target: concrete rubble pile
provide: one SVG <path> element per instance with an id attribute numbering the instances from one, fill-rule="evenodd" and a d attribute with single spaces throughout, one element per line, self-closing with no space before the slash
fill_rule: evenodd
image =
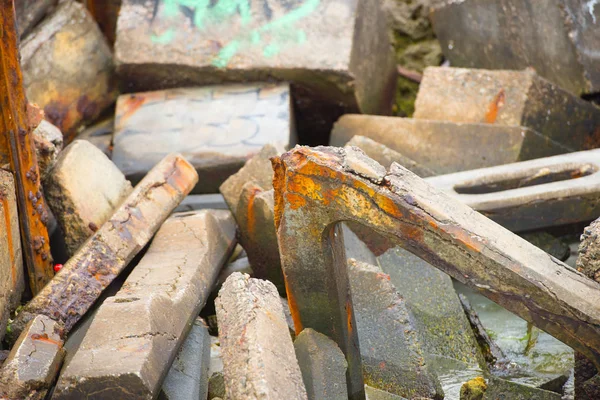
<path id="1" fill-rule="evenodd" d="M 270 0 L 108 0 L 0 0 L 0 130 L 0 400 L 100 399 L 221 400 L 227 399 L 384 400 L 591 400 L 600 399 L 600 106 L 600 4 L 568 0 L 488 0 Z M 407 108 L 403 81 L 419 88 L 413 103 Z"/>

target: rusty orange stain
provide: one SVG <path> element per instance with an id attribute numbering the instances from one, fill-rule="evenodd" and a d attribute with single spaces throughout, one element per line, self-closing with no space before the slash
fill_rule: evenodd
<path id="1" fill-rule="evenodd" d="M 346 307 L 347 321 L 348 333 L 351 334 L 353 330 L 352 322 L 353 314 L 352 304 L 350 299 L 349 298 L 346 302 Z"/>
<path id="2" fill-rule="evenodd" d="M 390 281 L 391 279 L 391 277 L 387 274 L 380 272 L 379 272 L 375 275 L 380 279 L 384 279 Z"/>
<path id="3" fill-rule="evenodd" d="M 249 235 L 253 235 L 255 231 L 256 227 L 255 209 L 254 206 L 255 197 L 261 192 L 261 189 L 257 187 L 254 187 L 248 190 L 247 210 L 246 208 L 247 214 L 246 226 Z"/>
<path id="4" fill-rule="evenodd" d="M 4 213 L 4 217 L 5 223 L 8 248 L 11 266 L 12 283 L 13 287 L 16 285 L 17 275 L 16 265 L 15 263 L 13 251 L 14 251 L 13 244 L 10 215 L 10 211 L 7 196 L 5 195 L 0 195 L 1 200 Z"/>
<path id="5" fill-rule="evenodd" d="M 121 122 L 129 118 L 145 103 L 146 99 L 143 95 L 133 94 L 123 99 L 123 113 L 119 117 Z"/>
<path id="6" fill-rule="evenodd" d="M 32 334 L 31 337 L 32 340 L 39 341 L 51 344 L 57 346 L 58 348 L 62 348 L 63 344 L 61 341 L 54 340 L 49 338 L 47 333 L 43 333 L 45 334 Z"/>
<path id="7" fill-rule="evenodd" d="M 284 192 L 286 178 L 285 167 L 280 157 L 273 157 L 270 159 L 274 174 L 273 180 L 274 194 L 274 222 L 277 231 L 279 228 L 281 218 L 284 208 L 284 199 L 282 195 Z"/>
<path id="8" fill-rule="evenodd" d="M 504 106 L 505 102 L 505 93 L 504 89 L 500 89 L 500 90 L 496 95 L 490 104 L 487 112 L 485 116 L 485 123 L 495 123 L 500 109 Z"/>
<path id="9" fill-rule="evenodd" d="M 291 209 L 294 210 L 298 209 L 306 205 L 306 199 L 303 197 L 297 194 L 293 193 L 287 193 L 285 194 L 288 205 L 289 204 Z"/>
<path id="10" fill-rule="evenodd" d="M 289 287 L 288 280 L 284 273 L 284 283 L 287 296 L 287 299 L 292 319 L 294 323 L 294 327 L 296 335 L 299 335 L 303 328 L 298 307 L 297 302 L 294 296 Z"/>

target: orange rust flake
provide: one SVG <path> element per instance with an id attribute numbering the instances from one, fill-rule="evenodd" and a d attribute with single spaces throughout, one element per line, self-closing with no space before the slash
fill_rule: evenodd
<path id="1" fill-rule="evenodd" d="M 352 321 L 353 315 L 353 311 L 351 301 L 349 298 L 346 302 L 346 306 L 347 322 L 348 333 L 351 334 L 353 330 Z"/>
<path id="2" fill-rule="evenodd" d="M 39 341 L 57 346 L 58 348 L 62 348 L 63 344 L 61 341 L 54 340 L 49 338 L 47 333 L 43 333 L 45 334 L 32 334 L 31 337 L 32 340 Z"/>
<path id="3" fill-rule="evenodd" d="M 452 226 L 446 228 L 446 231 L 455 239 L 460 242 L 468 248 L 476 252 L 480 253 L 482 249 L 481 243 L 477 240 L 474 240 L 472 236 L 467 232 L 462 229 Z"/>
<path id="4" fill-rule="evenodd" d="M 332 189 L 322 191 L 323 201 L 326 206 L 329 206 L 331 202 L 336 200 L 340 195 L 340 190 L 339 188 L 337 189 Z"/>
<path id="5" fill-rule="evenodd" d="M 294 210 L 298 209 L 306 205 L 306 199 L 303 197 L 297 194 L 293 193 L 287 193 L 285 194 L 287 203 L 289 204 L 291 209 Z M 279 224 L 279 223 L 275 224 L 278 228 Z M 279 219 L 277 222 L 279 222 L 280 218 Z"/>
<path id="6" fill-rule="evenodd" d="M 256 230 L 256 226 L 255 209 L 254 205 L 255 197 L 262 191 L 258 187 L 254 187 L 249 191 L 249 195 L 247 205 L 247 221 L 246 221 L 248 233 L 249 235 L 253 235 Z"/>
<path id="7" fill-rule="evenodd" d="M 490 104 L 487 112 L 485 116 L 485 123 L 495 123 L 497 119 L 498 114 L 500 110 L 505 104 L 505 93 L 504 89 L 500 89 L 500 90 L 496 95 Z"/>
<path id="8" fill-rule="evenodd" d="M 284 208 L 284 203 L 283 194 L 285 187 L 285 167 L 280 157 L 274 157 L 270 159 L 274 173 L 273 181 L 274 193 L 274 221 L 276 229 L 280 228 L 279 227 Z"/>
<path id="9" fill-rule="evenodd" d="M 297 302 L 293 294 L 290 290 L 287 278 L 284 273 L 284 282 L 287 298 L 288 304 L 294 325 L 295 333 L 297 337 L 303 329 L 302 321 L 300 317 L 300 313 L 298 307 Z"/>

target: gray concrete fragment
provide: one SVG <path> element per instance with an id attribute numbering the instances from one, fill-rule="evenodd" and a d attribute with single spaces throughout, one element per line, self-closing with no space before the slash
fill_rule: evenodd
<path id="1" fill-rule="evenodd" d="M 579 247 L 579 255 L 576 262 L 577 269 L 590 278 L 600 282 L 600 219 L 597 219 L 584 229 Z"/>
<path id="2" fill-rule="evenodd" d="M 64 355 L 63 342 L 60 336 L 60 327 L 58 323 L 43 315 L 38 315 L 26 326 L 24 333 L 14 345 L 0 372 L 0 397 L 15 400 L 42 400 L 51 386 L 63 360 Z"/>
<path id="3" fill-rule="evenodd" d="M 521 400 L 559 400 L 563 397 L 560 394 L 553 392 L 528 386 L 498 378 L 490 377 L 488 383 L 488 387 L 483 397 L 483 400 L 496 400 L 500 399 Z"/>
<path id="4" fill-rule="evenodd" d="M 371 159 L 359 148 L 352 146 L 345 146 L 346 155 L 344 168 L 348 171 L 352 172 L 370 180 L 375 183 L 380 184 L 388 171 L 381 164 Z"/>
<path id="5" fill-rule="evenodd" d="M 225 85 L 178 89 L 121 95 L 117 102 L 112 159 L 125 175 L 134 182 L 138 182 L 153 165 L 170 152 L 179 152 L 194 165 L 201 179 L 193 193 L 216 193 L 223 182 L 243 166 L 244 162 L 259 152 L 262 146 L 269 143 L 277 143 L 283 146 L 295 145 L 295 135 L 291 110 L 290 88 L 288 84 L 255 83 L 251 84 Z"/>
<path id="6" fill-rule="evenodd" d="M 188 195 L 173 212 L 186 212 L 205 209 L 229 209 L 222 195 L 220 194 L 203 194 L 199 195 L 197 194 L 195 195 Z"/>
<path id="7" fill-rule="evenodd" d="M 33 137 L 36 150 L 38 165 L 42 179 L 43 181 L 56 162 L 59 154 L 63 148 L 63 136 L 60 130 L 55 126 L 46 120 L 42 120 L 38 126 L 33 130 Z"/>
<path id="8" fill-rule="evenodd" d="M 433 374 L 426 358 L 428 347 L 422 340 L 429 338 L 418 330 L 423 327 L 410 315 L 404 300 L 390 281 L 390 276 L 383 273 L 380 268 L 351 259 L 348 262 L 348 273 L 359 339 L 363 369 L 363 377 L 366 384 L 398 395 L 410 398 L 417 397 L 443 399 L 443 392 L 435 374 Z"/>
<path id="9" fill-rule="evenodd" d="M 406 400 L 406 398 L 397 395 L 365 385 L 365 390 L 366 400 Z"/>
<path id="10" fill-rule="evenodd" d="M 294 346 L 296 354 L 309 400 L 347 400 L 348 396 L 346 384 L 346 376 L 347 362 L 344 355 L 335 342 L 326 336 L 308 328 L 299 334 L 294 342 Z"/>
<path id="11" fill-rule="evenodd" d="M 221 342 L 224 367 L 225 384 L 228 398 L 243 400 L 248 399 L 308 399 L 281 304 L 279 296 L 273 284 L 269 282 L 251 278 L 241 273 L 233 273 L 223 286 L 215 303 L 219 325 L 219 337 Z"/>
<path id="12" fill-rule="evenodd" d="M 15 2 L 15 10 L 17 22 L 18 35 L 22 38 L 28 34 L 45 15 L 49 9 L 57 3 L 57 0 L 21 0 Z"/>
<path id="13" fill-rule="evenodd" d="M 191 400 L 206 399 L 208 392 L 208 372 L 210 357 L 210 336 L 207 328 L 204 322 L 198 317 L 194 322 L 191 330 L 180 349 L 164 381 L 159 399 L 162 400 Z"/>
<path id="14" fill-rule="evenodd" d="M 176 214 L 167 220 L 159 230 L 144 257 L 128 277 L 120 291 L 113 297 L 106 300 L 99 309 L 79 349 L 60 377 L 53 398 L 60 399 L 97 398 L 104 396 L 126 399 L 153 399 L 158 395 L 163 380 L 187 332 L 206 301 L 219 270 L 228 257 L 235 244 L 235 224 L 230 212 L 219 210 L 205 210 L 192 213 Z"/>
<path id="15" fill-rule="evenodd" d="M 96 147 L 89 142 L 80 140 L 76 140 L 61 152 L 55 165 L 45 181 L 44 187 L 47 201 L 53 213 L 61 226 L 69 252 L 72 256 L 82 244 L 100 228 L 112 214 L 114 210 L 133 190 L 131 184 L 111 161 Z"/>

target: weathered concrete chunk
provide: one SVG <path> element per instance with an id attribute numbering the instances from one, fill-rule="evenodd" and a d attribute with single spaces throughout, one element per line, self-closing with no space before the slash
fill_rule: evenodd
<path id="1" fill-rule="evenodd" d="M 59 154 L 63 148 L 63 136 L 60 130 L 55 126 L 43 119 L 38 126 L 33 132 L 33 138 L 36 149 L 37 159 L 42 180 L 46 177 L 49 172 L 56 162 Z"/>
<path id="2" fill-rule="evenodd" d="M 234 273 L 227 280 L 223 286 L 215 303 L 219 325 L 219 331 L 224 367 L 224 373 L 227 396 L 232 399 L 307 399 L 307 395 L 293 345 L 277 291 L 273 284 L 267 281 L 255 279 L 240 273 Z"/>
<path id="3" fill-rule="evenodd" d="M 430 339 L 418 332 L 419 325 L 408 312 L 406 303 L 390 281 L 390 276 L 383 273 L 380 268 L 350 259 L 348 263 L 348 273 L 361 351 L 364 381 L 368 385 L 408 398 L 444 399 L 444 395 L 439 383 L 427 364 L 425 348 L 428 344 L 423 343 L 421 339 Z"/>
<path id="4" fill-rule="evenodd" d="M 335 123 L 331 136 L 330 145 L 342 147 L 356 135 L 360 135 L 386 146 L 393 151 L 401 153 L 404 157 L 396 161 L 412 171 L 414 163 L 436 175 L 504 164 L 565 153 L 573 150 L 527 128 L 515 126 L 504 126 L 476 123 L 458 123 L 407 118 L 364 115 L 344 115 Z M 366 153 L 371 154 L 367 147 Z M 419 174 L 415 168 L 414 172 Z"/>
<path id="5" fill-rule="evenodd" d="M 498 378 L 490 377 L 489 380 L 487 389 L 483 396 L 483 400 L 495 400 L 499 399 L 522 400 L 559 400 L 563 397 L 560 394 L 528 386 Z"/>
<path id="6" fill-rule="evenodd" d="M 20 0 L 15 2 L 15 8 L 17 27 L 19 35 L 21 38 L 27 35 L 43 17 L 44 17 L 48 10 L 56 4 L 58 0 Z"/>
<path id="7" fill-rule="evenodd" d="M 258 1 L 248 1 L 237 7 L 225 3 L 216 5 L 176 1 L 154 0 L 144 3 L 134 0 L 124 0 L 119 15 L 115 53 L 118 72 L 127 89 L 138 91 L 230 81 L 260 81 L 267 77 L 295 84 L 294 100 L 301 142 L 322 143 L 328 136 L 332 122 L 345 112 L 362 112 L 372 114 L 390 114 L 396 71 L 385 18 L 378 1 L 368 0 L 362 2 L 325 0 L 301 0 L 291 3 L 279 0 L 266 5 Z"/>
<path id="8" fill-rule="evenodd" d="M 580 271 L 590 278 L 600 282 L 600 219 L 597 219 L 584 229 L 579 247 L 579 255 L 576 262 L 577 268 Z"/>
<path id="9" fill-rule="evenodd" d="M 67 333 L 87 311 L 102 292 L 148 242 L 170 213 L 189 192 L 197 182 L 198 177 L 192 166 L 179 155 L 170 155 L 162 161 L 142 180 L 114 213 L 64 266 L 58 274 L 29 302 L 18 315 L 13 324 L 14 335 L 19 334 L 26 323 L 38 314 L 43 314 L 64 324 L 64 332 Z"/>
<path id="10" fill-rule="evenodd" d="M 45 181 L 44 189 L 48 203 L 59 223 L 65 236 L 65 242 L 71 255 L 75 254 L 78 248 L 104 224 L 121 203 L 133 190 L 131 184 L 102 151 L 88 141 L 76 140 L 62 151 L 54 167 Z"/>
<path id="11" fill-rule="evenodd" d="M 129 276 L 117 294 L 105 301 L 99 309 L 79 349 L 59 378 L 54 395 L 55 399 L 69 399 L 92 398 L 99 392 L 112 398 L 133 399 L 152 399 L 158 396 L 162 383 L 177 352 L 193 322 L 205 303 L 220 269 L 229 256 L 235 244 L 235 224 L 229 211 L 217 210 L 205 210 L 192 213 L 175 214 L 164 223 L 157 233 L 148 251 Z"/>
<path id="12" fill-rule="evenodd" d="M 365 386 L 365 396 L 366 400 L 406 400 L 406 398 L 397 395 L 366 385 Z"/>
<path id="13" fill-rule="evenodd" d="M 597 200 L 600 192 L 600 149 L 567 154 L 510 164 L 426 178 L 427 182 L 510 230 L 514 232 L 518 232 L 591 220 L 600 214 L 600 204 Z"/>
<path id="14" fill-rule="evenodd" d="M 84 6 L 74 1 L 68 0 L 59 5 L 52 14 L 33 30 L 21 44 L 21 61 L 23 72 L 23 81 L 29 101 L 37 104 L 44 109 L 47 120 L 57 126 L 64 133 L 66 143 L 70 142 L 81 125 L 91 122 L 106 108 L 115 101 L 117 93 L 113 76 L 113 67 L 111 51 L 94 20 Z"/>
<path id="15" fill-rule="evenodd" d="M 0 169 L 0 292 L 2 295 L 0 298 L 0 339 L 4 337 L 8 320 L 10 313 L 16 309 L 20 302 L 22 293 L 25 287 L 23 261 L 17 203 L 14 180 L 11 173 Z"/>
<path id="16" fill-rule="evenodd" d="M 294 346 L 299 365 L 309 400 L 348 400 L 346 382 L 346 376 L 347 362 L 343 354 L 335 342 L 326 336 L 307 327 L 299 334 L 294 342 Z"/>
<path id="17" fill-rule="evenodd" d="M 532 69 L 517 71 L 502 70 L 498 71 L 439 67 L 430 67 L 425 70 L 416 101 L 414 118 L 462 123 L 486 123 L 507 126 L 520 126 L 528 128 L 574 151 L 600 147 L 600 109 L 542 78 Z"/>
<path id="18" fill-rule="evenodd" d="M 255 276 L 262 279 L 266 279 L 274 283 L 280 292 L 285 294 L 285 286 L 282 272 L 277 239 L 274 222 L 273 171 L 270 158 L 278 156 L 285 150 L 281 147 L 268 144 L 263 147 L 259 153 L 248 161 L 240 171 L 230 177 L 221 185 L 220 190 L 228 205 L 234 214 L 240 230 L 240 242 L 246 251 Z"/>
<path id="19" fill-rule="evenodd" d="M 596 3 L 577 0 L 548 0 L 541 3 L 529 0 L 464 0 L 441 3 L 439 7 L 432 11 L 431 18 L 435 33 L 440 41 L 445 56 L 453 66 L 462 67 L 500 69 L 519 69 L 531 66 L 542 76 L 575 94 L 599 92 L 600 88 L 600 72 L 597 67 L 599 57 L 596 51 L 600 44 L 600 26 L 595 21 L 600 18 L 600 8 L 595 7 Z"/>
<path id="20" fill-rule="evenodd" d="M 22 335 L 13 347 L 0 372 L 0 397 L 15 400 L 25 399 L 32 400 L 41 400 L 45 398 L 47 391 L 51 386 L 60 368 L 64 355 L 63 342 L 60 336 L 60 324 L 44 315 L 38 315 L 28 323 Z"/>
<path id="21" fill-rule="evenodd" d="M 295 145 L 295 136 L 288 84 L 256 84 L 227 85 L 177 89 L 133 94 L 120 96 L 117 104 L 112 159 L 128 178 L 137 183 L 153 165 L 170 152 L 181 152 L 195 167 L 202 178 L 194 193 L 215 193 L 223 182 L 242 167 L 245 161 L 257 153 L 266 143 L 277 143 L 283 146 Z"/>

